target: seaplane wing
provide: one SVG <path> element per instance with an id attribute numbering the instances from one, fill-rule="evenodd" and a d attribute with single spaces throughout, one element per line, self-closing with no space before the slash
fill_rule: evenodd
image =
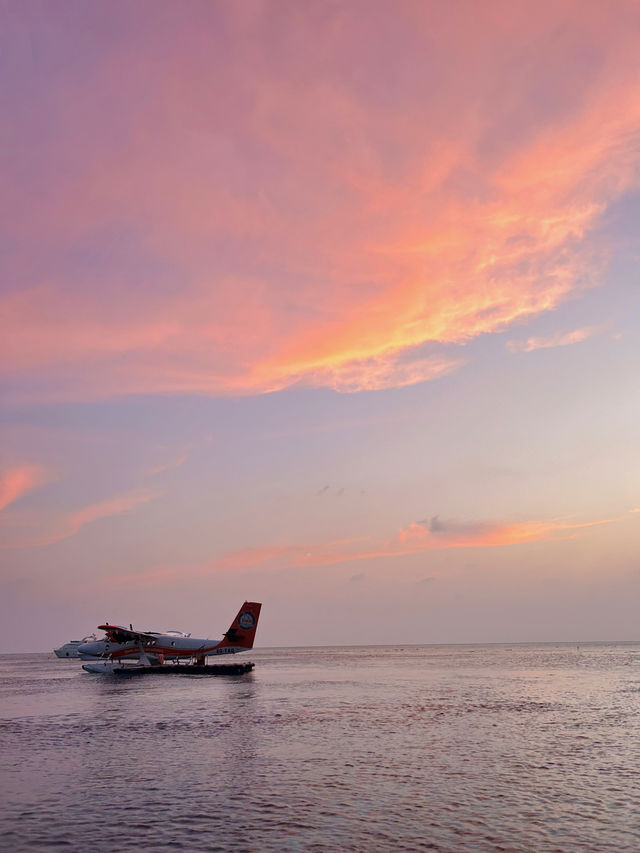
<path id="1" fill-rule="evenodd" d="M 154 634 L 149 632 L 142 632 L 121 626 L 111 625 L 107 622 L 106 624 L 98 626 L 100 630 L 104 631 L 112 642 L 117 643 L 127 643 L 129 642 L 142 643 L 146 645 L 153 645 L 158 637 Z"/>

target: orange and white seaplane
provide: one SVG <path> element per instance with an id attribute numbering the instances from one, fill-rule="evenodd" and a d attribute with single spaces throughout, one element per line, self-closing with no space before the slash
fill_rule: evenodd
<path id="1" fill-rule="evenodd" d="M 78 649 L 78 654 L 82 659 L 93 661 L 83 664 L 83 669 L 91 673 L 110 674 L 131 674 L 139 672 L 172 672 L 218 674 L 222 672 L 237 674 L 250 671 L 253 667 L 253 663 L 232 664 L 223 667 L 204 664 L 206 657 L 233 654 L 250 650 L 253 645 L 262 603 L 245 602 L 230 627 L 221 640 L 200 639 L 175 631 L 165 633 L 145 632 L 106 623 L 98 627 L 107 634 L 104 639 L 82 644 Z M 137 660 L 135 664 L 124 661 Z"/>

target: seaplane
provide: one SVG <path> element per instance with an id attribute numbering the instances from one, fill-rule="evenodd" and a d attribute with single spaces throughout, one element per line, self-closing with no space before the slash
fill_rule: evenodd
<path id="1" fill-rule="evenodd" d="M 107 623 L 97 627 L 106 634 L 103 639 L 83 644 L 78 647 L 78 655 L 84 660 L 83 669 L 90 673 L 103 674 L 165 673 L 172 672 L 204 674 L 240 674 L 253 670 L 254 663 L 244 663 L 220 666 L 206 664 L 206 657 L 234 654 L 250 650 L 253 645 L 262 603 L 244 602 L 232 624 L 221 640 L 192 638 L 190 634 L 174 631 L 163 633 L 137 630 Z"/>

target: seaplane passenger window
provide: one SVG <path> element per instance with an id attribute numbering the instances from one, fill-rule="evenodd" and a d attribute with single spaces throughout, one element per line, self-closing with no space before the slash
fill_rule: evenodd
<path id="1" fill-rule="evenodd" d="M 171 641 L 171 646 L 175 646 L 175 641 Z"/>

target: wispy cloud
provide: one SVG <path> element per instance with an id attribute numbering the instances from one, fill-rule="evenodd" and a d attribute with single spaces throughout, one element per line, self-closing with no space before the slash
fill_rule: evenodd
<path id="1" fill-rule="evenodd" d="M 33 122 L 26 123 L 20 96 L 4 105 L 12 170 L 4 176 L 5 229 L 12 247 L 7 278 L 26 283 L 4 295 L 0 331 L 4 353 L 0 370 L 21 398 L 84 398 L 136 393 L 253 394 L 300 384 L 351 392 L 409 385 L 447 375 L 463 364 L 450 347 L 550 310 L 598 281 L 608 248 L 588 238 L 610 204 L 638 186 L 639 68 L 636 59 L 638 4 L 621 2 L 615 15 L 603 15 L 597 3 L 540 6 L 533 22 L 528 7 L 512 4 L 505 16 L 470 4 L 461 23 L 456 4 L 378 4 L 365 21 L 359 4 L 331 4 L 318 16 L 312 8 L 292 15 L 288 4 L 252 8 L 250 26 L 244 4 L 221 4 L 213 25 L 206 4 L 189 16 L 169 7 L 153 28 L 139 26 L 134 37 L 115 42 L 101 36 L 105 28 L 67 19 L 52 38 L 46 10 L 26 43 L 17 13 L 6 23 L 21 75 L 40 38 L 63 70 L 23 81 L 32 93 Z M 94 34 L 77 78 L 68 68 L 69 45 L 83 27 Z M 114 102 L 123 131 L 100 105 Z M 65 103 L 65 123 L 50 124 L 60 103 Z M 119 18 L 124 7 L 113 3 L 106 14 Z M 531 340 L 525 347 L 562 345 Z M 109 260 L 96 264 L 92 251 Z"/>
<path id="2" fill-rule="evenodd" d="M 205 445 L 211 442 L 211 436 L 209 435 L 176 448 L 161 447 L 155 448 L 154 454 L 158 461 L 148 466 L 145 472 L 147 476 L 154 476 L 163 472 L 176 469 L 184 465 L 191 455 L 196 449 Z"/>
<path id="3" fill-rule="evenodd" d="M 530 337 L 524 340 L 510 340 L 507 344 L 507 348 L 511 353 L 524 352 L 530 352 L 539 349 L 561 347 L 583 342 L 594 335 L 599 330 L 594 325 L 585 327 L 566 332 L 562 331 L 546 337 Z"/>
<path id="4" fill-rule="evenodd" d="M 45 483 L 47 478 L 45 470 L 41 465 L 23 465 L 8 469 L 0 474 L 0 511 L 29 492 Z"/>
<path id="5" fill-rule="evenodd" d="M 51 541 L 55 541 L 72 536 L 79 532 L 84 526 L 100 519 L 121 515 L 127 513 L 131 510 L 158 497 L 160 492 L 149 490 L 137 490 L 132 492 L 114 497 L 85 507 L 70 514 L 62 520 Z"/>
<path id="6" fill-rule="evenodd" d="M 398 541 L 419 550 L 434 550 L 450 548 L 485 547 L 498 547 L 574 537 L 586 529 L 618 521 L 620 517 L 578 522 L 565 519 L 535 520 L 514 523 L 442 521 L 437 515 L 427 520 L 413 523 L 399 533 Z"/>
<path id="7" fill-rule="evenodd" d="M 180 467 L 186 462 L 189 457 L 189 452 L 186 450 L 181 450 L 167 456 L 163 461 L 151 465 L 147 468 L 145 473 L 149 476 L 155 476 L 155 475 L 169 470 L 173 470 Z"/>
<path id="8" fill-rule="evenodd" d="M 329 387 L 339 392 L 346 393 L 406 386 L 443 377 L 455 371 L 465 364 L 465 360 L 441 357 L 402 359 L 399 352 L 394 352 L 375 357 L 360 359 L 349 359 L 317 370 L 311 366 L 308 373 L 304 367 L 300 372 L 300 381 L 310 385 Z M 293 375 L 288 382 L 293 381 Z"/>
<path id="9" fill-rule="evenodd" d="M 240 549 L 199 566 L 159 567 L 148 572 L 124 575 L 114 579 L 141 582 L 172 582 L 179 577 L 214 575 L 219 572 L 249 570 L 267 571 L 302 568 L 317 568 L 392 557 L 401 558 L 431 551 L 466 548 L 495 548 L 574 538 L 583 534 L 590 529 L 623 520 L 626 516 L 578 521 L 567 519 L 535 520 L 519 522 L 473 522 L 443 521 L 436 515 L 429 519 L 412 523 L 387 540 L 363 538 L 308 544 L 276 544 Z M 363 578 L 361 573 L 351 577 L 352 582 Z"/>
<path id="10" fill-rule="evenodd" d="M 38 514 L 31 514 L 13 519 L 13 524 L 6 529 L 2 548 L 24 548 L 51 545 L 74 536 L 87 525 L 99 520 L 125 514 L 139 506 L 161 496 L 158 491 L 140 489 L 116 496 L 64 514 L 42 517 Z"/>

